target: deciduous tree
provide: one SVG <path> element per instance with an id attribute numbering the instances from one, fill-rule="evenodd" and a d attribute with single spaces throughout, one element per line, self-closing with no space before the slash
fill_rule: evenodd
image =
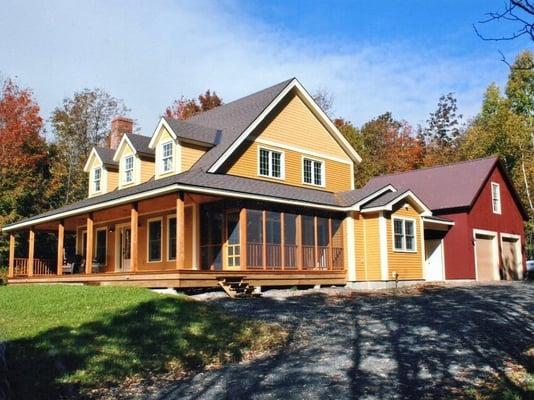
<path id="1" fill-rule="evenodd" d="M 198 99 L 189 99 L 182 96 L 177 100 L 174 101 L 172 105 L 166 108 L 165 112 L 165 116 L 176 119 L 183 120 L 187 119 L 201 112 L 206 111 L 219 106 L 223 104 L 223 100 L 214 92 L 209 89 L 204 93 L 199 95 Z"/>

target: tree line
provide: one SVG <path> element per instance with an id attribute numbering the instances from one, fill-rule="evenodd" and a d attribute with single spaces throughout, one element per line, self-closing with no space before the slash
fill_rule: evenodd
<path id="1" fill-rule="evenodd" d="M 490 84 L 484 95 L 480 111 L 474 118 L 464 122 L 453 93 L 444 94 L 424 125 L 414 127 L 406 121 L 397 119 L 388 111 L 359 126 L 342 117 L 332 117 L 332 96 L 324 89 L 317 90 L 314 97 L 363 159 L 355 169 L 355 185 L 360 188 L 373 176 L 460 161 L 497 154 L 501 156 L 530 216 L 527 229 L 534 242 L 534 211 L 532 193 L 534 181 L 534 70 L 526 67 L 534 64 L 534 55 L 528 50 L 518 55 L 511 67 L 506 87 L 502 91 L 496 84 Z M 123 101 L 114 97 L 102 89 L 84 89 L 63 100 L 52 112 L 47 125 L 40 113 L 40 109 L 30 89 L 19 87 L 12 79 L 6 79 L 0 86 L 0 227 L 16 220 L 83 199 L 87 196 L 87 174 L 82 170 L 92 146 L 106 146 L 112 117 L 118 115 L 127 115 L 130 111 Z M 195 98 L 181 97 L 164 110 L 163 114 L 172 118 L 183 119 L 221 105 L 224 101 L 214 92 L 208 90 Z M 5 259 L 8 249 L 7 239 L 3 238 L 0 242 L 0 254 Z M 45 129 L 50 129 L 52 140 L 45 140 Z"/>

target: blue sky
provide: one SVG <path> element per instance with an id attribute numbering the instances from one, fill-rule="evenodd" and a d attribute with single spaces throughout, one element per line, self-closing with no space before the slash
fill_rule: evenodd
<path id="1" fill-rule="evenodd" d="M 334 96 L 334 114 L 345 117 L 358 125 L 385 111 L 392 111 L 396 118 L 405 119 L 414 125 L 424 122 L 441 95 L 453 91 L 457 96 L 461 112 L 467 117 L 475 115 L 479 108 L 482 94 L 489 83 L 504 84 L 508 71 L 506 65 L 500 61 L 499 49 L 511 58 L 522 48 L 533 47 L 527 40 L 495 43 L 482 41 L 473 33 L 472 24 L 483 17 L 484 12 L 501 9 L 503 1 L 454 0 L 446 1 L 338 1 L 332 2 L 275 0 L 265 1 L 89 1 L 36 1 L 2 0 L 0 26 L 0 77 L 15 77 L 20 85 L 32 88 L 46 119 L 63 98 L 82 88 L 100 87 L 126 102 L 144 134 L 150 135 L 165 107 L 181 95 L 192 97 L 209 88 L 216 90 L 227 102 L 293 76 L 297 77 L 311 93 L 320 88 L 328 90 Z M 487 27 L 487 34 L 501 34 L 503 27 Z"/>

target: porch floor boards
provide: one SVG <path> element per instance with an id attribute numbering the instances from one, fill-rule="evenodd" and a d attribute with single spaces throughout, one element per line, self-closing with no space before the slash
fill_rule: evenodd
<path id="1" fill-rule="evenodd" d="M 122 273 L 112 272 L 106 273 L 55 275 L 45 275 L 29 277 L 17 277 L 8 279 L 10 284 L 39 283 L 43 284 L 52 283 L 73 283 L 99 285 L 133 286 L 159 288 L 166 287 L 172 288 L 219 287 L 218 280 L 221 276 L 245 276 L 244 280 L 254 286 L 331 285 L 341 285 L 346 283 L 346 271 L 291 271 L 285 272 L 236 270 L 230 271 L 172 270 L 174 271 L 140 271 L 133 273 Z"/>

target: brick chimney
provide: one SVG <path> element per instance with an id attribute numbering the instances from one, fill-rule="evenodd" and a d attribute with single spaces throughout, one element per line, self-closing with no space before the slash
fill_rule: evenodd
<path id="1" fill-rule="evenodd" d="M 124 133 L 128 133 L 129 134 L 133 133 L 133 120 L 129 118 L 122 116 L 117 116 L 112 119 L 111 124 L 111 131 L 109 137 L 109 148 L 115 150 L 116 150 Z"/>

